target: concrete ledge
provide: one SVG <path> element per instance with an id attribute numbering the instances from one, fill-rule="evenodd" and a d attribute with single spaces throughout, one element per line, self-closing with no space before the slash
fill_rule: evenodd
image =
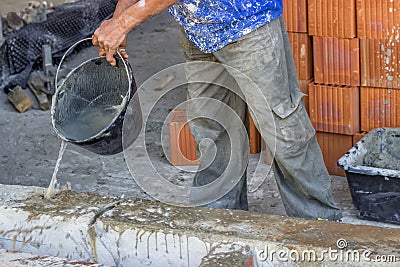
<path id="1" fill-rule="evenodd" d="M 0 267 L 22 267 L 20 266 L 29 267 L 36 267 L 40 266 L 41 267 L 45 266 L 58 267 L 107 267 L 104 265 L 87 262 L 78 261 L 74 260 L 70 260 L 49 256 L 45 256 L 41 257 L 41 256 L 24 253 L 18 252 L 12 252 L 0 249 Z"/>
<path id="2" fill-rule="evenodd" d="M 225 261 L 222 266 L 242 266 L 235 264 L 238 256 L 232 257 L 231 265 L 226 263 L 228 257 L 239 250 L 231 248 L 243 247 L 248 248 L 247 253 L 252 256 L 256 266 L 302 266 L 306 264 L 312 266 L 341 266 L 348 261 L 354 266 L 378 266 L 377 260 L 392 261 L 380 264 L 387 266 L 396 265 L 393 261 L 400 261 L 400 229 L 350 225 L 331 222 L 310 221 L 279 216 L 240 211 L 220 210 L 196 207 L 190 208 L 173 206 L 153 201 L 134 199 L 121 200 L 116 198 L 102 197 L 93 194 L 64 191 L 51 201 L 44 200 L 39 194 L 24 200 L 18 200 L 8 205 L 0 206 L 0 248 L 15 250 L 41 255 L 48 255 L 84 261 L 94 261 L 104 265 L 127 266 L 199 266 L 204 258 L 202 265 L 207 264 L 206 258 L 217 260 L 210 256 L 210 252 L 217 251 L 218 256 L 226 253 L 226 257 L 218 257 Z"/>

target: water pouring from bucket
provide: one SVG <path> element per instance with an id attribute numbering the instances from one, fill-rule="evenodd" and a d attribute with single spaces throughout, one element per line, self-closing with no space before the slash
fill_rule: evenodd
<path id="1" fill-rule="evenodd" d="M 86 38 L 72 45 L 64 54 L 59 64 L 55 78 L 56 90 L 52 100 L 51 115 L 53 128 L 57 134 L 63 141 L 77 145 L 100 155 L 113 155 L 121 152 L 135 141 L 141 131 L 142 119 L 140 104 L 136 93 L 137 89 L 130 64 L 117 51 L 116 66 L 111 66 L 104 57 L 97 57 L 84 62 L 70 72 L 59 86 L 58 83 L 58 74 L 65 57 L 79 44 L 85 41 L 91 40 L 91 38 Z M 129 112 L 135 114 L 134 120 L 129 120 L 131 132 L 124 134 L 124 144 L 122 140 L 122 133 L 124 118 L 128 108 L 133 110 Z"/>

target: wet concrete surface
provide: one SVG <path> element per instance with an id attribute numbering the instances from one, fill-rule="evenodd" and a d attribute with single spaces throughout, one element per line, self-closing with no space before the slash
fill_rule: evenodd
<path id="1" fill-rule="evenodd" d="M 52 129 L 50 116 L 50 112 L 33 109 L 21 114 L 17 113 L 8 102 L 5 94 L 0 94 L 0 184 L 6 184 L 44 187 L 48 186 L 56 161 L 59 148 L 61 142 Z M 61 186 L 70 181 L 73 191 L 95 192 L 102 195 L 133 197 L 151 199 L 136 183 L 127 168 L 123 153 L 112 156 L 100 156 L 73 145 L 68 145 L 59 170 L 58 180 Z M 175 64 L 183 62 L 183 56 L 179 45 L 180 31 L 177 25 L 166 12 L 144 23 L 129 34 L 128 41 L 128 51 L 136 82 L 140 86 L 150 77 L 158 72 Z M 165 96 L 162 100 L 162 104 L 152 109 L 154 102 L 165 92 L 149 87 L 139 89 L 142 108 L 144 112 L 144 117 L 152 110 L 158 116 L 152 116 L 152 120 L 148 122 L 147 137 L 155 142 L 146 149 L 141 138 L 135 143 L 137 147 L 135 156 L 138 161 L 143 160 L 149 155 L 157 169 L 165 174 L 171 182 L 181 185 L 187 185 L 191 183 L 192 173 L 171 166 L 160 148 L 164 138 L 159 138 L 161 128 L 166 127 L 164 121 L 169 111 L 187 98 L 183 87 L 178 87 L 174 92 Z M 249 195 L 250 210 L 268 214 L 284 215 L 285 213 L 276 185 L 272 175 L 268 175 L 266 180 L 259 189 Z M 339 205 L 343 209 L 345 217 L 343 223 L 369 224 L 391 227 L 398 226 L 357 219 L 345 177 L 332 177 L 334 196 Z M 85 59 L 96 56 L 97 49 L 93 48 L 83 51 L 69 59 L 65 66 L 72 67 Z M 259 159 L 257 155 L 252 155 L 248 172 L 252 174 Z M 150 176 L 154 175 L 154 171 L 147 168 L 142 168 L 137 171 Z M 11 194 L 0 189 L 0 197 Z M 261 167 L 267 172 L 269 167 L 266 165 Z M 260 178 L 256 176 L 250 184 Z"/>
<path id="2" fill-rule="evenodd" d="M 218 258 L 230 263 L 223 266 L 238 266 L 231 263 L 243 259 L 237 254 L 252 255 L 258 266 L 305 266 L 301 261 L 293 261 L 282 262 L 272 255 L 272 251 L 295 251 L 301 255 L 312 251 L 318 255 L 318 260 L 308 261 L 306 266 L 340 266 L 344 263 L 349 263 L 353 266 L 363 266 L 376 259 L 378 254 L 392 257 L 389 263 L 375 263 L 370 266 L 396 266 L 394 262 L 399 256 L 400 229 L 395 229 L 370 226 L 357 226 L 325 221 L 310 221 L 283 216 L 241 211 L 197 207 L 187 208 L 135 198 L 121 199 L 101 196 L 94 194 L 64 191 L 51 201 L 44 200 L 42 195 L 29 195 L 28 199 L 15 201 L 6 206 L 0 206 L 0 212 L 6 216 L 0 217 L 0 245 L 5 248 L 27 252 L 40 255 L 56 253 L 60 258 L 71 258 L 84 261 L 91 261 L 114 266 L 198 266 L 206 255 L 210 261 L 219 263 Z M 369 255 L 348 259 L 331 256 L 338 254 L 341 249 L 343 254 L 367 251 Z M 329 248 L 336 252 L 323 256 L 324 251 Z"/>

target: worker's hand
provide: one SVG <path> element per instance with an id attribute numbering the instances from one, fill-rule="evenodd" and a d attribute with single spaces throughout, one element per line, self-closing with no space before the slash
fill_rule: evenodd
<path id="1" fill-rule="evenodd" d="M 100 57 L 106 55 L 106 59 L 111 65 L 116 66 L 116 61 L 114 57 L 116 53 L 117 49 L 118 49 L 122 56 L 126 59 L 128 59 L 128 56 L 126 52 L 126 37 L 127 33 L 125 29 L 120 24 L 119 20 L 111 18 L 113 19 L 104 21 L 100 26 L 95 32 L 92 38 L 92 44 L 100 47 L 99 52 Z"/>
<path id="2" fill-rule="evenodd" d="M 129 56 L 127 52 L 126 53 L 127 43 L 126 37 L 123 42 L 117 49 L 117 50 L 120 54 L 125 60 L 128 60 Z M 99 48 L 99 56 L 106 56 L 106 50 L 103 48 Z"/>

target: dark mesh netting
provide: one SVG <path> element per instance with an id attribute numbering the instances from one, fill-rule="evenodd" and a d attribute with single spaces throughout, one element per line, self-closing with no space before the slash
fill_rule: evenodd
<path id="1" fill-rule="evenodd" d="M 81 0 L 71 4 L 66 4 L 56 7 L 53 13 L 48 14 L 46 21 L 38 23 L 31 23 L 25 26 L 18 31 L 14 31 L 5 36 L 5 45 L 0 51 L 0 62 L 1 66 L 0 81 L 0 89 L 8 89 L 16 85 L 26 87 L 26 82 L 34 64 L 42 55 L 42 44 L 50 44 L 53 53 L 61 52 L 76 42 L 92 34 L 102 21 L 112 15 L 118 0 Z"/>

